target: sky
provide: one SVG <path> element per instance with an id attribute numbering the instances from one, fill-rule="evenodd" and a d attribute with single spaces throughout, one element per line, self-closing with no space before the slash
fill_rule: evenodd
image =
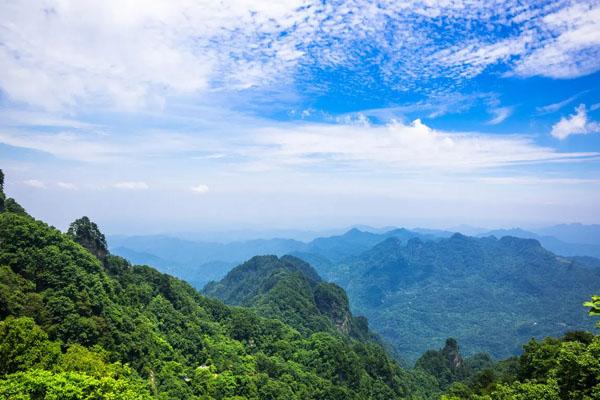
<path id="1" fill-rule="evenodd" d="M 432 0 L 398 1 L 191 1 L 185 0 L 127 1 L 0 1 L 0 166 L 6 174 L 6 191 L 37 217 L 63 229 L 75 218 L 86 214 L 110 234 L 253 229 L 321 229 L 353 225 L 447 227 L 463 223 L 489 227 L 538 226 L 566 222 L 600 223 L 600 1 Z"/>

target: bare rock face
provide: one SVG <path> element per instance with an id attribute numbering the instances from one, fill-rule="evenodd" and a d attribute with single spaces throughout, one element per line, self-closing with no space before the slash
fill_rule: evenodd
<path id="1" fill-rule="evenodd" d="M 464 365 L 464 361 L 460 353 L 458 344 L 456 340 L 452 338 L 446 340 L 444 348 L 442 349 L 442 353 L 446 358 L 451 369 L 455 371 L 461 369 Z"/>
<path id="2" fill-rule="evenodd" d="M 315 303 L 320 313 L 328 317 L 334 324 L 339 331 L 345 334 L 350 334 L 352 318 L 349 307 L 347 296 L 344 290 L 335 284 L 321 282 L 316 288 L 314 295 Z"/>

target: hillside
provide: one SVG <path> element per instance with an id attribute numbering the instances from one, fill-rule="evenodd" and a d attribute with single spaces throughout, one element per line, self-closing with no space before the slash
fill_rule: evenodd
<path id="1" fill-rule="evenodd" d="M 290 256 L 279 257 L 273 256 L 257 256 L 230 271 L 221 281 L 209 283 L 202 292 L 208 296 L 218 298 L 227 304 L 251 307 L 261 315 L 277 318 L 304 333 L 319 331 L 335 332 L 363 340 L 367 340 L 374 336 L 368 329 L 367 321 L 363 318 L 352 316 L 345 291 L 335 284 L 324 282 L 310 265 L 300 259 Z"/>
<path id="2" fill-rule="evenodd" d="M 86 218 L 74 221 L 67 235 L 29 216 L 14 201 L 6 202 L 2 192 L 0 222 L 0 398 L 54 398 L 67 399 L 102 398 L 125 399 L 191 399 L 196 398 L 233 399 L 385 399 L 402 398 L 427 393 L 427 378 L 400 369 L 379 345 L 353 339 L 324 331 L 299 333 L 296 329 L 276 320 L 261 317 L 250 309 L 227 306 L 218 301 L 205 298 L 184 282 L 145 266 L 132 266 L 124 259 L 108 254 L 105 238 L 94 223 Z"/>
<path id="3" fill-rule="evenodd" d="M 109 241 L 109 249 L 115 254 L 126 258 L 135 263 L 147 264 L 157 268 L 163 272 L 169 273 L 187 281 L 198 289 L 202 288 L 208 281 L 221 279 L 233 266 L 258 254 L 270 254 L 283 255 L 291 252 L 303 250 L 307 247 L 305 243 L 289 239 L 264 239 L 232 242 L 228 243 L 200 242 L 162 235 L 148 235 L 144 236 L 110 236 Z"/>
<path id="4" fill-rule="evenodd" d="M 482 351 L 492 354 L 497 359 L 520 353 L 521 345 L 532 337 L 558 336 L 569 330 L 591 328 L 591 323 L 580 306 L 587 296 L 600 290 L 600 270 L 574 259 L 563 258 L 546 250 L 535 240 L 510 237 L 496 238 L 474 238 L 456 234 L 449 238 L 433 241 L 410 240 L 406 244 L 394 238 L 385 241 L 359 256 L 338 263 L 322 264 L 319 272 L 324 278 L 337 283 L 346 289 L 353 310 L 368 317 L 374 330 L 394 345 L 403 357 L 413 361 L 427 349 L 438 347 L 448 337 L 455 337 L 461 342 L 467 355 Z"/>

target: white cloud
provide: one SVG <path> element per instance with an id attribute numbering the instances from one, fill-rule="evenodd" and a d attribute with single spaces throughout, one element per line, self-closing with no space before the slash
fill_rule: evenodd
<path id="1" fill-rule="evenodd" d="M 582 152 L 566 153 L 538 145 L 530 137 L 515 135 L 488 135 L 475 132 L 449 132 L 430 128 L 418 120 L 409 125 L 392 120 L 387 125 L 372 125 L 365 118 L 358 120 L 351 119 L 335 123 L 280 123 L 261 120 L 238 122 L 232 121 L 230 125 L 215 127 L 216 132 L 190 133 L 178 133 L 153 131 L 124 136 L 113 134 L 96 135 L 83 133 L 33 134 L 26 132 L 0 133 L 0 142 L 46 152 L 62 159 L 101 165 L 139 165 L 144 162 L 161 162 L 165 165 L 183 160 L 197 160 L 222 171 L 246 171 L 288 169 L 302 170 L 308 168 L 334 171 L 338 169 L 383 171 L 390 172 L 425 170 L 449 171 L 507 167 L 515 164 L 568 162 L 586 159 L 599 154 Z M 223 131 L 236 133 L 230 135 L 218 136 Z M 125 182 L 124 188 L 130 188 L 132 182 Z"/>
<path id="2" fill-rule="evenodd" d="M 499 10 L 508 32 L 508 38 L 483 35 L 464 42 L 446 46 L 431 54 L 430 61 L 434 65 L 446 65 L 450 71 L 441 72 L 452 76 L 468 78 L 478 75 L 489 66 L 504 63 L 508 68 L 507 75 L 515 75 L 524 77 L 537 76 L 545 76 L 555 78 L 573 78 L 589 74 L 600 69 L 600 4 L 593 1 L 583 1 L 578 3 L 536 8 L 530 5 L 529 11 L 516 15 L 506 10 Z M 490 3 L 493 8 L 498 5 Z M 505 25 L 498 22 L 498 26 Z"/>
<path id="3" fill-rule="evenodd" d="M 526 53 L 516 65 L 515 74 L 522 76 L 531 76 L 538 75 L 556 78 L 572 78 L 589 74 L 600 68 L 600 5 L 595 2 L 579 2 L 563 8 L 544 17 L 539 27 L 541 31 L 542 40 L 538 43 L 542 46 L 535 46 L 532 51 Z"/>
<path id="4" fill-rule="evenodd" d="M 192 192 L 203 194 L 208 192 L 209 191 L 209 187 L 207 185 L 201 184 L 200 184 L 190 187 L 190 190 L 194 191 Z"/>
<path id="5" fill-rule="evenodd" d="M 588 0 L 572 5 L 521 4 L 517 1 L 490 2 L 456 1 L 435 2 L 420 0 L 412 2 L 351 0 L 335 6 L 315 0 L 294 0 L 285 2 L 232 0 L 223 2 L 183 0 L 130 1 L 125 3 L 117 0 L 84 2 L 49 0 L 43 3 L 20 1 L 3 2 L 0 6 L 2 28 L 0 32 L 0 87 L 12 100 L 49 109 L 77 109 L 87 105 L 133 109 L 146 106 L 162 107 L 172 97 L 198 96 L 209 99 L 216 90 L 235 92 L 249 88 L 286 87 L 283 93 L 289 93 L 296 79 L 314 87 L 312 70 L 341 67 L 351 71 L 365 69 L 392 87 L 402 90 L 425 87 L 421 81 L 431 78 L 467 79 L 498 63 L 514 66 L 516 75 L 526 76 L 539 75 L 564 78 L 590 73 L 600 68 L 600 5 Z M 369 83 L 364 74 L 348 75 L 363 84 Z"/>
<path id="6" fill-rule="evenodd" d="M 512 166 L 518 164 L 543 163 L 585 159 L 587 157 L 598 156 L 598 153 L 561 153 L 549 148 L 537 145 L 529 138 L 521 136 L 498 136 L 473 133 L 453 133 L 435 130 L 425 125 L 419 120 L 415 120 L 411 125 L 405 125 L 397 122 L 382 126 L 330 125 L 321 124 L 265 129 L 257 136 L 257 142 L 260 146 L 254 149 L 254 158 L 261 161 L 255 166 L 269 169 L 275 166 L 293 168 L 319 168 L 323 170 L 333 170 L 339 168 L 374 170 L 392 172 L 426 171 L 453 172 Z"/>
<path id="7" fill-rule="evenodd" d="M 271 35 L 287 29 L 304 16 L 302 12 L 292 13 L 302 2 L 292 1 L 276 5 L 269 2 L 232 1 L 223 3 L 184 0 L 143 2 L 97 1 L 83 3 L 74 1 L 50 1 L 43 3 L 11 2 L 0 5 L 3 27 L 0 31 L 0 70 L 0 86 L 12 99 L 51 109 L 76 107 L 83 103 L 131 108 L 147 105 L 161 105 L 167 96 L 193 94 L 209 90 L 212 82 L 218 85 L 240 84 L 251 85 L 265 79 L 275 79 L 278 72 L 301 54 L 294 50 L 295 43 L 283 39 L 273 41 Z M 269 36 L 262 41 L 259 34 Z"/>
<path id="8" fill-rule="evenodd" d="M 63 189 L 72 190 L 78 190 L 78 186 L 73 183 L 67 182 L 57 182 L 57 186 Z"/>
<path id="9" fill-rule="evenodd" d="M 589 134 L 590 133 L 600 132 L 600 124 L 594 121 L 588 120 L 585 104 L 580 104 L 575 110 L 576 112 L 568 117 L 561 118 L 559 122 L 552 126 L 551 135 L 561 140 L 565 139 L 571 135 Z"/>
<path id="10" fill-rule="evenodd" d="M 23 181 L 24 184 L 31 187 L 39 189 L 44 189 L 46 188 L 46 184 L 41 181 L 34 179 L 31 179 Z"/>
<path id="11" fill-rule="evenodd" d="M 469 78 L 478 75 L 489 66 L 497 63 L 501 61 L 507 61 L 513 56 L 524 53 L 527 46 L 532 40 L 531 36 L 525 35 L 521 37 L 507 39 L 490 44 L 482 43 L 478 40 L 468 44 L 459 44 L 433 54 L 431 59 L 435 62 L 452 67 L 457 75 Z"/>
<path id="12" fill-rule="evenodd" d="M 129 190 L 145 190 L 149 188 L 148 184 L 142 181 L 125 181 L 121 182 L 118 182 L 112 185 L 115 188 Z"/>
<path id="13" fill-rule="evenodd" d="M 505 120 L 511 115 L 513 111 L 512 107 L 499 107 L 491 110 L 492 115 L 493 113 L 493 117 L 489 122 L 488 120 L 488 124 L 492 125 L 496 125 L 499 124 Z"/>
<path id="14" fill-rule="evenodd" d="M 69 131 L 54 133 L 35 133 L 19 131 L 10 132 L 4 131 L 0 131 L 0 142 L 11 146 L 20 147 L 46 152 L 60 158 L 85 161 L 97 161 L 110 159 L 119 150 L 106 136 L 103 141 L 97 136 Z"/>
<path id="15" fill-rule="evenodd" d="M 554 103 L 539 107 L 536 108 L 537 112 L 541 114 L 547 114 L 555 112 L 561 109 L 565 106 L 571 103 L 578 98 L 581 93 L 576 95 L 575 95 L 568 98 L 559 102 Z"/>

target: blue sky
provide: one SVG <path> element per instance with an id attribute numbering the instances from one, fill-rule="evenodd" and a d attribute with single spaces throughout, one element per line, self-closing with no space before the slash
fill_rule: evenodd
<path id="1" fill-rule="evenodd" d="M 444 227 L 464 223 L 497 227 L 542 225 L 558 222 L 600 223 L 600 1 L 336 1 L 290 1 L 280 4 L 264 1 L 181 1 L 25 2 L 4 2 L 0 7 L 0 163 L 7 176 L 7 190 L 36 216 L 62 228 L 79 215 L 88 214 L 109 232 L 128 233 L 241 229 L 326 228 L 358 224 Z"/>

